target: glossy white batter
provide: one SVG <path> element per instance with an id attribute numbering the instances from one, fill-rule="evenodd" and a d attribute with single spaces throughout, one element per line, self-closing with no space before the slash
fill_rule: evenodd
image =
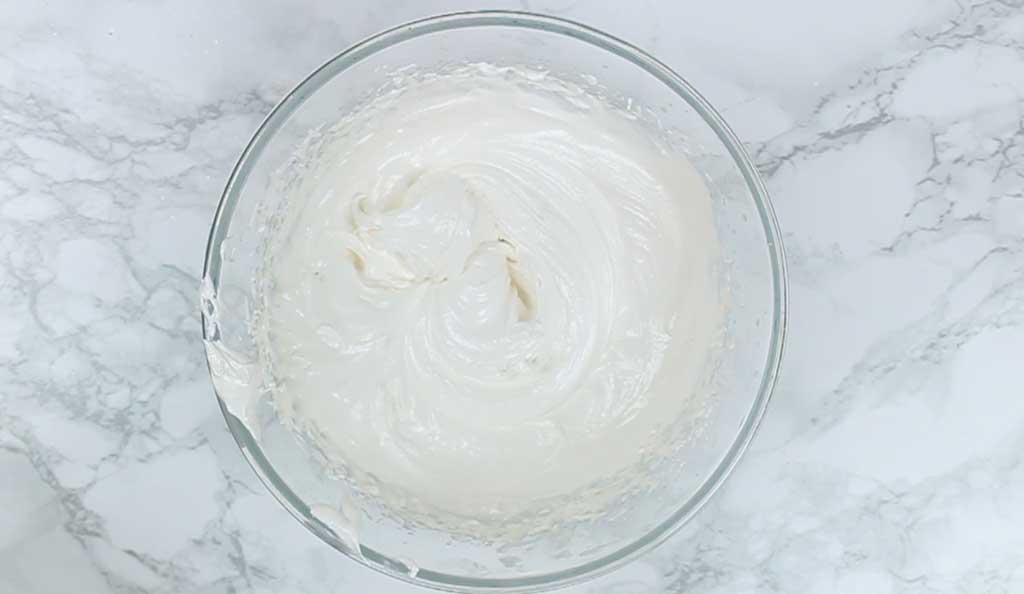
<path id="1" fill-rule="evenodd" d="M 634 468 L 662 444 L 664 428 L 676 421 L 703 373 L 722 316 L 714 270 L 717 248 L 708 194 L 686 158 L 663 148 L 655 131 L 577 87 L 533 71 L 476 65 L 443 75 L 415 77 L 348 117 L 315 143 L 315 162 L 287 197 L 288 210 L 271 243 L 264 321 L 279 415 L 307 435 L 335 466 L 391 505 L 494 519 L 568 496 Z"/>

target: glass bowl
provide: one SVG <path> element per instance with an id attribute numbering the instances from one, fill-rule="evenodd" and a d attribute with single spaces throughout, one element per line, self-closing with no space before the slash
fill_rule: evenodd
<path id="1" fill-rule="evenodd" d="M 356 44 L 322 65 L 285 96 L 259 127 L 232 172 L 215 215 L 207 247 L 202 290 L 203 335 L 212 378 L 227 425 L 252 468 L 279 502 L 311 532 L 355 561 L 409 583 L 454 592 L 500 592 L 537 591 L 568 585 L 602 574 L 653 548 L 695 515 L 730 472 L 753 437 L 773 389 L 781 357 L 786 315 L 786 274 L 779 230 L 763 183 L 742 145 L 720 116 L 692 86 L 652 56 L 603 32 L 558 18 L 515 12 L 485 11 L 438 16 L 401 25 Z M 723 347 L 700 394 L 682 395 L 699 401 L 699 413 L 679 426 L 681 440 L 644 475 L 655 485 L 645 497 L 627 502 L 603 516 L 510 543 L 478 542 L 464 536 L 405 523 L 345 495 L 346 483 L 325 473 L 316 456 L 282 425 L 265 395 L 270 382 L 263 374 L 259 349 L 252 327 L 259 297 L 257 283 L 268 231 L 281 207 L 280 170 L 302 166 L 293 161 L 296 149 L 387 83 L 394 72 L 412 64 L 427 70 L 471 62 L 537 67 L 584 85 L 598 85 L 608 100 L 657 123 L 702 176 L 708 189 L 719 243 L 718 290 L 727 303 Z M 313 511 L 323 501 L 346 501 L 331 518 Z"/>

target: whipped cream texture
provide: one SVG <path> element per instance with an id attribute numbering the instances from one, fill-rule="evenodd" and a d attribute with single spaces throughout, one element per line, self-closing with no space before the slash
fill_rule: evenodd
<path id="1" fill-rule="evenodd" d="M 686 158 L 660 141 L 651 126 L 580 87 L 527 69 L 476 66 L 410 80 L 357 110 L 319 138 L 303 179 L 289 190 L 284 216 L 269 243 L 262 321 L 278 414 L 310 439 L 332 465 L 382 499 L 464 517 L 497 518 L 529 509 L 533 503 L 573 495 L 636 467 L 640 460 L 664 445 L 660 440 L 696 393 L 722 318 L 715 277 L 716 237 L 707 190 Z"/>

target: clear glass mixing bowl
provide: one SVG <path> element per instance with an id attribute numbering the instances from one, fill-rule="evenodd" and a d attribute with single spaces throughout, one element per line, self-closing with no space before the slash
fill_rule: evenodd
<path id="1" fill-rule="evenodd" d="M 288 93 L 257 130 L 232 172 L 216 213 L 206 254 L 203 285 L 203 332 L 213 380 L 227 424 L 244 455 L 272 494 L 311 532 L 357 562 L 413 584 L 457 592 L 539 591 L 578 582 L 608 571 L 656 546 L 692 517 L 722 483 L 750 441 L 771 395 L 779 365 L 785 325 L 786 277 L 779 231 L 764 185 L 744 149 L 718 113 L 687 82 L 648 54 L 603 32 L 557 18 L 521 13 L 488 11 L 437 16 L 403 25 L 369 38 L 329 60 Z M 719 290 L 728 304 L 725 326 L 727 348 L 720 353 L 697 415 L 678 434 L 687 436 L 644 475 L 657 486 L 647 496 L 626 502 L 601 518 L 552 530 L 518 543 L 484 543 L 436 530 L 407 525 L 365 505 L 353 504 L 343 511 L 344 522 L 324 522 L 309 509 L 314 503 L 343 500 L 347 484 L 325 474 L 316 456 L 282 426 L 268 400 L 252 323 L 258 297 L 254 281 L 262 264 L 267 231 L 283 200 L 277 175 L 284 168 L 302 167 L 291 160 L 296 148 L 386 84 L 396 70 L 411 64 L 428 71 L 471 61 L 544 68 L 560 78 L 598 85 L 610 100 L 656 121 L 703 176 L 710 192 L 720 247 Z M 358 533 L 358 543 L 349 537 L 348 526 Z"/>

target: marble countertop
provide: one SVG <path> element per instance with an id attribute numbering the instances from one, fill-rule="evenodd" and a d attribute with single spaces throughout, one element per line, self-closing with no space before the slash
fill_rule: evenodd
<path id="1" fill-rule="evenodd" d="M 1024 6 L 1020 0 L 866 0 L 859 2 L 591 2 L 525 0 L 520 3 L 488 3 L 570 16 L 622 36 L 662 57 L 706 94 L 749 145 L 773 195 L 788 249 L 791 280 L 791 333 L 780 383 L 754 445 L 726 485 L 699 517 L 649 557 L 572 592 L 595 594 L 790 592 L 1024 592 Z M 197 286 L 209 223 L 229 170 L 252 131 L 280 96 L 319 63 L 362 36 L 415 16 L 472 6 L 467 2 L 353 2 L 43 0 L 0 3 L 0 594 L 187 593 L 422 593 L 358 567 L 307 533 L 265 492 L 239 454 L 214 403 L 199 337 Z"/>

